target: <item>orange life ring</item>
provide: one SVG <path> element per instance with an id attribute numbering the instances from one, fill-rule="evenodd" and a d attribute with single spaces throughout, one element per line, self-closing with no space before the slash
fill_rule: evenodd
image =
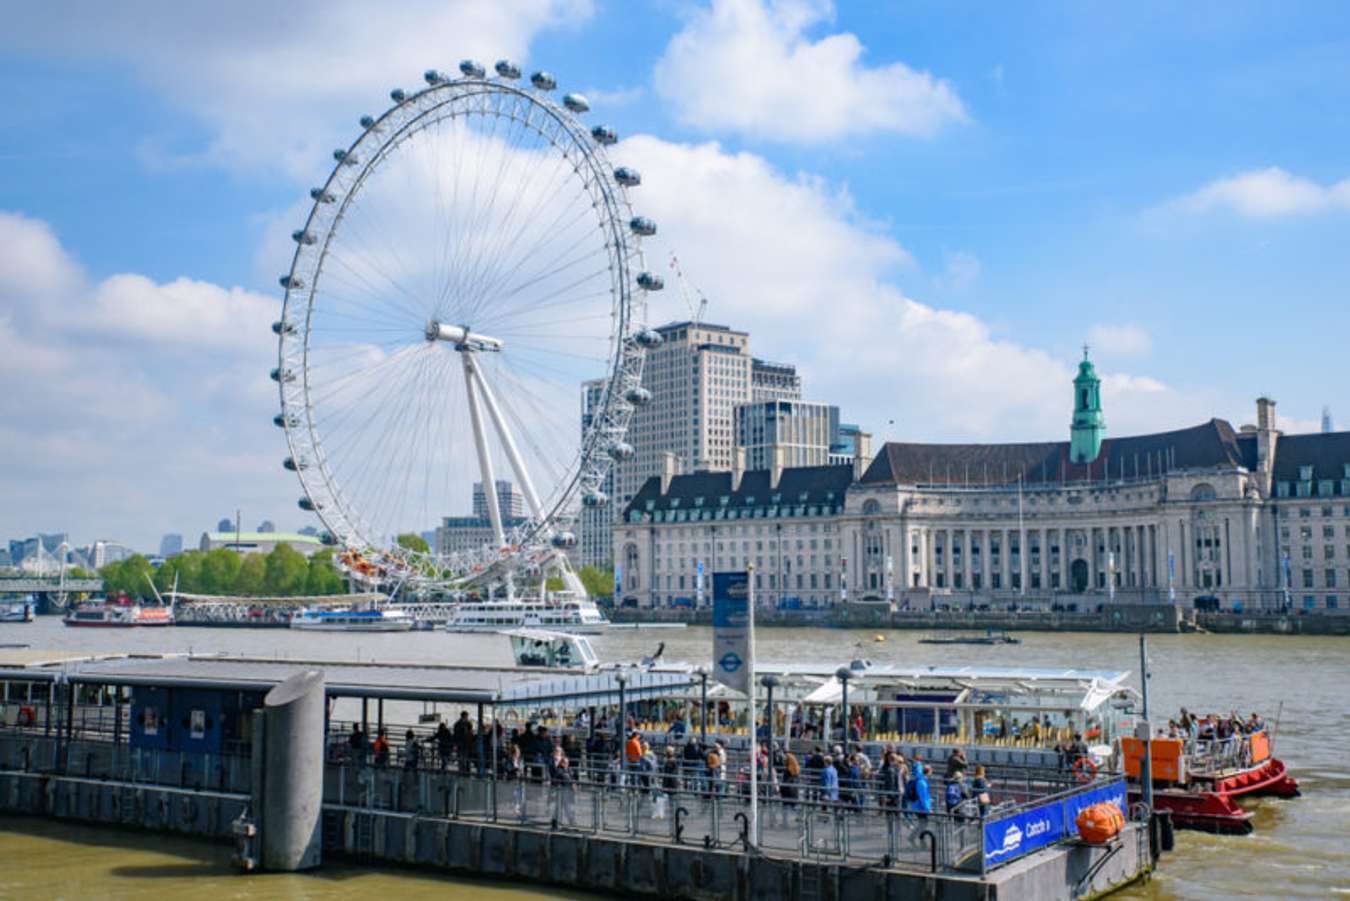
<path id="1" fill-rule="evenodd" d="M 1098 769 L 1097 763 L 1089 757 L 1085 756 L 1081 756 L 1073 764 L 1072 770 L 1077 780 L 1084 783 L 1092 781 L 1096 776 Z"/>

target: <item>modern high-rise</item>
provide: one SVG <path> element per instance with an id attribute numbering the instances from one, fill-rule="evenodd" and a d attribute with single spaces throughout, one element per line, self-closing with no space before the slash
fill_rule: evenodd
<path id="1" fill-rule="evenodd" d="M 861 429 L 860 425 L 849 423 L 840 423 L 830 450 L 828 462 L 832 465 L 845 464 L 852 464 L 859 460 L 864 468 L 872 460 L 872 434 Z"/>
<path id="2" fill-rule="evenodd" d="M 178 533 L 168 533 L 163 536 L 160 544 L 159 555 L 163 558 L 167 559 L 181 554 L 183 550 L 183 536 Z"/>
<path id="3" fill-rule="evenodd" d="M 610 504 L 598 506 L 581 508 L 578 532 L 578 546 L 569 554 L 577 566 L 608 567 L 612 562 L 612 526 L 617 506 Z M 581 383 L 581 433 L 584 438 L 603 399 L 607 379 L 594 379 Z M 614 497 L 615 467 L 611 467 L 600 489 L 609 497 Z"/>
<path id="4" fill-rule="evenodd" d="M 652 401 L 634 412 L 626 441 L 634 447 L 634 457 L 618 466 L 612 503 L 621 509 L 630 502 L 647 478 L 661 471 L 663 454 L 673 454 L 683 472 L 731 470 L 736 446 L 734 407 L 752 400 L 752 360 L 748 348 L 748 333 L 722 325 L 684 321 L 667 324 L 656 329 L 664 340 L 660 346 L 648 351 L 644 364 L 642 384 L 652 395 Z"/>
<path id="5" fill-rule="evenodd" d="M 499 511 L 503 520 L 524 518 L 526 514 L 525 496 L 508 480 L 495 480 L 495 486 Z M 474 482 L 473 487 L 472 504 L 473 516 L 483 518 L 489 517 L 487 501 L 482 482 Z"/>
<path id="6" fill-rule="evenodd" d="M 755 401 L 735 408 L 736 437 L 737 445 L 744 450 L 744 469 L 749 470 L 769 469 L 774 466 L 795 467 L 826 465 L 839 430 L 839 410 L 837 406 L 800 400 L 774 399 Z"/>
<path id="7" fill-rule="evenodd" d="M 753 401 L 784 400 L 801 400 L 801 379 L 794 365 L 753 358 L 751 368 L 751 392 Z"/>

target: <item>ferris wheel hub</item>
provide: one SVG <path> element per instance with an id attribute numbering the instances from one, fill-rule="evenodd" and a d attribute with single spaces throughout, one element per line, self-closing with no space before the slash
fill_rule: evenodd
<path id="1" fill-rule="evenodd" d="M 428 341 L 445 341 L 453 344 L 456 348 L 481 351 L 501 351 L 504 345 L 500 339 L 472 332 L 468 326 L 453 326 L 430 320 L 427 325 L 425 335 Z"/>

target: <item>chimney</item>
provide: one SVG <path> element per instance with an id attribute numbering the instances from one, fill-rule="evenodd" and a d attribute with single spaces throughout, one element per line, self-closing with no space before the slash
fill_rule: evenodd
<path id="1" fill-rule="evenodd" d="M 676 455 L 670 451 L 666 451 L 661 453 L 661 493 L 664 497 L 669 491 L 673 477 L 678 473 L 678 461 Z"/>
<path id="2" fill-rule="evenodd" d="M 871 444 L 871 434 L 860 431 L 857 436 L 853 461 L 853 477 L 854 481 L 860 480 L 873 458 Z"/>
<path id="3" fill-rule="evenodd" d="M 784 462 L 785 450 L 782 445 L 774 445 L 772 453 L 772 460 L 770 476 L 770 490 L 777 490 L 782 474 L 784 467 Z"/>
<path id="4" fill-rule="evenodd" d="M 733 493 L 739 491 L 740 485 L 745 472 L 746 460 L 746 452 L 744 446 L 739 446 L 734 449 L 731 483 L 731 490 Z"/>
<path id="5" fill-rule="evenodd" d="M 1257 398 L 1257 429 L 1263 431 L 1273 431 L 1276 427 L 1275 408 L 1276 402 L 1269 397 L 1264 396 Z"/>
<path id="6" fill-rule="evenodd" d="M 1257 399 L 1257 476 L 1262 491 L 1268 496 L 1272 493 L 1272 481 L 1278 434 L 1276 428 L 1275 401 L 1268 397 L 1262 396 Z"/>

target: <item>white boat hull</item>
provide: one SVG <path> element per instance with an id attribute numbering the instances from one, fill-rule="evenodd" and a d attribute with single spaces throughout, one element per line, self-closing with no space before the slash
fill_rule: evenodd
<path id="1" fill-rule="evenodd" d="M 536 622 L 521 621 L 513 624 L 460 624 L 451 622 L 446 625 L 446 631 L 457 633 L 494 633 L 516 629 L 538 629 L 569 634 L 590 635 L 602 634 L 607 629 L 608 623 L 592 624 L 547 624 Z"/>
<path id="2" fill-rule="evenodd" d="M 365 623 L 338 623 L 302 622 L 293 620 L 290 624 L 290 628 L 303 631 L 332 632 L 403 632 L 410 631 L 413 626 L 413 620 L 403 620 Z"/>

